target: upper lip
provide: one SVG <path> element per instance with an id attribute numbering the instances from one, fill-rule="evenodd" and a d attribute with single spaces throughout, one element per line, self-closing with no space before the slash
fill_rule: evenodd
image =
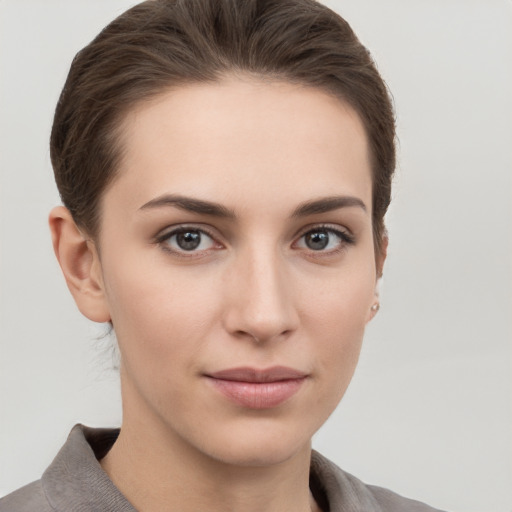
<path id="1" fill-rule="evenodd" d="M 223 380 L 246 382 L 256 383 L 275 382 L 287 380 L 304 378 L 308 375 L 301 371 L 292 368 L 281 366 L 270 367 L 272 368 L 261 369 L 257 369 L 249 367 L 240 367 L 223 370 L 207 374 L 208 377 Z"/>

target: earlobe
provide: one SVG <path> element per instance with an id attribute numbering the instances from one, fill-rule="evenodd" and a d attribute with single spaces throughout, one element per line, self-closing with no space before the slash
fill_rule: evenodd
<path id="1" fill-rule="evenodd" d="M 49 216 L 49 223 L 54 250 L 69 289 L 80 311 L 89 319 L 96 322 L 110 322 L 110 315 L 103 284 L 101 270 L 101 264 L 96 246 L 93 241 L 86 238 L 77 227 L 69 211 L 63 206 L 53 208 Z"/>
<path id="2" fill-rule="evenodd" d="M 368 314 L 368 316 L 366 321 L 367 323 L 373 319 L 379 310 L 380 308 L 380 303 L 378 298 L 378 294 L 376 294 L 376 298 L 374 303 L 372 305 Z"/>

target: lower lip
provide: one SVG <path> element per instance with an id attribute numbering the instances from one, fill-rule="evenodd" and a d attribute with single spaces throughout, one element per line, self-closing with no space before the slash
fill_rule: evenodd
<path id="1" fill-rule="evenodd" d="M 292 379 L 280 381 L 256 383 L 252 382 L 244 382 L 210 378 L 211 383 L 228 399 L 238 405 L 246 408 L 257 409 L 267 409 L 276 407 L 282 404 L 298 392 L 305 379 L 305 378 Z"/>

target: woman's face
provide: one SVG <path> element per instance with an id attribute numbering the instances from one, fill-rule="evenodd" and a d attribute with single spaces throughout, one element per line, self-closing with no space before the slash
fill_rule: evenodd
<path id="1" fill-rule="evenodd" d="M 367 140 L 361 121 L 349 106 L 319 90 L 285 83 L 269 83 L 232 78 L 215 84 L 193 85 L 175 89 L 131 111 L 123 126 L 124 155 L 118 177 L 103 197 L 100 242 L 102 287 L 120 347 L 125 426 L 142 434 L 159 432 L 171 442 L 215 459 L 238 464 L 267 464 L 285 460 L 309 444 L 310 438 L 334 410 L 351 380 L 360 350 L 364 329 L 375 301 L 376 268 L 371 223 L 372 188 Z"/>

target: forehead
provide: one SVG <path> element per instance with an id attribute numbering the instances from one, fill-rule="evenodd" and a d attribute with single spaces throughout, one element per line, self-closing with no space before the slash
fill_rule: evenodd
<path id="1" fill-rule="evenodd" d="M 364 127 L 358 115 L 347 103 L 319 89 L 281 82 L 234 78 L 227 78 L 219 82 L 189 85 L 169 90 L 146 102 L 142 102 L 128 113 L 121 128 L 123 152 L 119 175 L 112 188 L 124 191 L 141 204 L 163 193 L 192 194 L 209 200 L 220 194 L 233 199 L 247 198 L 255 194 L 275 199 L 290 197 L 297 201 L 307 200 L 312 196 L 333 195 L 333 188 L 340 193 L 362 196 L 370 207 L 371 183 L 370 162 L 367 138 Z"/>

